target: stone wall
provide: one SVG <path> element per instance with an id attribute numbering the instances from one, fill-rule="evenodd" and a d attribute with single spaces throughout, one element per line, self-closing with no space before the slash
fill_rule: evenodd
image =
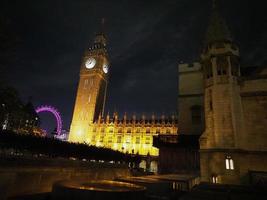
<path id="1" fill-rule="evenodd" d="M 51 191 L 53 183 L 59 180 L 84 180 L 82 181 L 91 180 L 107 179 L 111 180 L 118 177 L 131 175 L 127 167 L 128 166 L 123 165 L 107 163 L 103 163 L 83 161 L 79 161 L 62 159 L 46 159 L 42 158 L 30 159 L 26 159 L 4 158 L 0 158 L 0 199 L 5 199 L 5 196 L 10 197 L 14 196 L 18 196 L 28 194 L 33 194 L 49 192 Z"/>
<path id="2" fill-rule="evenodd" d="M 266 133 L 267 127 L 267 79 L 250 79 L 252 80 L 247 80 L 242 83 L 241 91 L 243 111 L 244 113 L 245 128 L 245 132 L 243 140 L 244 141 L 243 148 L 251 150 L 262 150 L 267 151 L 267 131 Z"/>
<path id="3" fill-rule="evenodd" d="M 245 126 L 246 134 L 244 134 L 244 146 L 243 148 L 250 150 L 267 151 L 267 118 L 267 96 L 248 96 L 246 97 L 242 97 L 242 101 L 244 113 Z"/>
<path id="4" fill-rule="evenodd" d="M 191 64 L 179 64 L 178 68 L 179 72 L 179 93 L 178 104 L 179 120 L 178 118 L 179 126 L 179 134 L 200 134 L 203 132 L 204 124 L 204 115 L 203 104 L 204 106 L 203 97 L 203 74 L 201 70 L 201 64 L 196 62 Z M 197 123 L 192 121 L 192 108 L 197 105 L 201 110 L 201 120 Z"/>
<path id="5" fill-rule="evenodd" d="M 251 171 L 266 172 L 267 160 L 267 154 L 264 152 L 247 151 L 226 149 L 224 150 L 210 150 L 208 151 L 202 150 L 200 154 L 201 170 L 201 182 L 212 182 L 212 176 L 217 177 L 217 182 L 227 184 L 246 184 L 244 185 L 250 184 L 249 173 Z M 231 155 L 234 163 L 234 169 L 232 170 L 226 169 L 225 159 L 227 155 Z"/>

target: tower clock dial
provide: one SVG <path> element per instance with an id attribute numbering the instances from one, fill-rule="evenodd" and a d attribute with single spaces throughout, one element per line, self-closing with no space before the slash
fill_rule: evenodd
<path id="1" fill-rule="evenodd" d="M 91 57 L 92 58 L 88 58 L 85 63 L 85 67 L 88 69 L 92 69 L 95 65 L 96 64 L 96 60 L 95 59 Z"/>
<path id="2" fill-rule="evenodd" d="M 103 71 L 104 73 L 108 73 L 108 65 L 107 64 L 103 64 Z"/>

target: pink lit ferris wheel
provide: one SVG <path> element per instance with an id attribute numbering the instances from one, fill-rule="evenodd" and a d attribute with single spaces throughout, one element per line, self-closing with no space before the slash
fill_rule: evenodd
<path id="1" fill-rule="evenodd" d="M 48 112 L 52 113 L 55 117 L 57 122 L 57 135 L 60 135 L 62 130 L 62 120 L 60 114 L 57 109 L 51 106 L 45 105 L 43 106 L 39 106 L 41 107 L 36 108 L 36 110 L 35 110 L 37 114 L 41 112 Z"/>

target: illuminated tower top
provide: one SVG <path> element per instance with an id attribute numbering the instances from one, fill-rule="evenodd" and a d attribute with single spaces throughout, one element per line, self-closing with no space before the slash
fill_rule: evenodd
<path id="1" fill-rule="evenodd" d="M 100 32 L 95 35 L 94 44 L 100 44 L 104 46 L 102 47 L 106 47 L 107 43 L 107 39 L 105 33 L 105 26 L 104 28 L 105 24 L 105 20 L 103 17 L 101 23 L 101 28 Z"/>

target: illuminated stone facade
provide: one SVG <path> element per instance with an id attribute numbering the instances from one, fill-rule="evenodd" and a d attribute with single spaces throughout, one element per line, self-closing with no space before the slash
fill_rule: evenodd
<path id="1" fill-rule="evenodd" d="M 204 85 L 204 99 L 205 129 L 200 138 L 200 159 L 201 177 L 202 181 L 208 182 L 230 184 L 249 184 L 251 174 L 256 171 L 267 172 L 267 109 L 267 67 L 254 67 L 252 71 L 242 74 L 242 70 L 240 67 L 240 59 L 239 48 L 233 41 L 224 20 L 219 16 L 218 12 L 214 8 L 207 34 L 206 44 L 201 55 L 201 59 Z"/>
<path id="2" fill-rule="evenodd" d="M 129 120 L 125 114 L 122 120 L 118 119 L 118 115 L 115 113 L 111 119 L 108 114 L 105 120 L 100 118 L 94 122 L 91 126 L 90 134 L 86 141 L 87 143 L 98 146 L 102 146 L 125 152 L 137 154 L 142 155 L 147 155 L 158 156 L 158 149 L 152 146 L 153 144 L 153 136 L 165 134 L 177 134 L 177 124 L 176 120 L 173 116 L 167 119 L 163 116 L 159 119 L 155 119 L 154 114 L 148 121 L 145 116 L 142 116 L 142 119 L 137 120 L 135 116 L 133 116 Z"/>
<path id="3" fill-rule="evenodd" d="M 162 116 L 158 119 L 153 115 L 149 118 L 143 115 L 140 119 L 136 119 L 136 116 L 127 117 L 125 113 L 121 120 L 116 112 L 111 117 L 110 115 L 104 116 L 104 109 L 106 98 L 107 87 L 109 71 L 109 60 L 106 48 L 106 38 L 104 34 L 97 34 L 94 41 L 93 45 L 86 51 L 82 61 L 80 72 L 80 78 L 71 126 L 70 130 L 69 141 L 72 142 L 86 143 L 90 145 L 105 147 L 124 152 L 142 155 L 158 156 L 158 149 L 152 146 L 153 144 L 153 136 L 161 134 L 177 134 L 177 121 L 175 116 L 168 117 Z"/>

